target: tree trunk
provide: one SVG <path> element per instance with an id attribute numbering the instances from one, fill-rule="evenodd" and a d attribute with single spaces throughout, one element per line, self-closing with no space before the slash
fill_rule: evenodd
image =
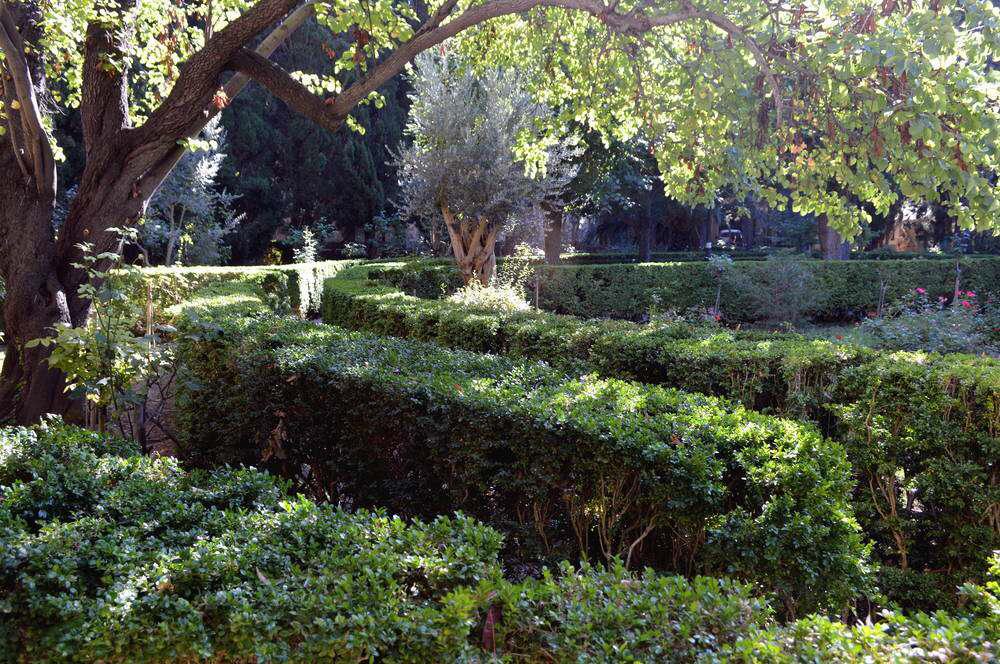
<path id="1" fill-rule="evenodd" d="M 544 246 L 545 260 L 547 264 L 554 265 L 559 264 L 562 247 L 563 212 L 561 208 L 555 205 L 547 204 L 545 207 L 545 216 L 546 222 L 545 227 Z"/>
<path id="2" fill-rule="evenodd" d="M 17 223 L 0 223 L 0 268 L 5 278 L 6 294 L 3 310 L 5 328 L 6 354 L 0 377 L 0 417 L 22 423 L 33 422 L 48 411 L 71 417 L 75 412 L 63 389 L 64 383 L 60 372 L 50 369 L 47 362 L 48 350 L 43 347 L 25 348 L 25 342 L 50 335 L 55 324 L 70 322 L 69 299 L 55 275 L 55 248 L 51 233 L 52 199 L 48 192 L 41 194 L 25 182 L 13 178 L 0 186 L 0 219 Z"/>
<path id="3" fill-rule="evenodd" d="M 650 262 L 652 259 L 652 251 L 654 228 L 652 213 L 652 191 L 646 192 L 641 218 L 638 221 L 637 237 L 638 245 L 638 257 L 640 262 Z"/>
<path id="4" fill-rule="evenodd" d="M 818 231 L 822 258 L 826 260 L 847 260 L 850 256 L 850 245 L 840 235 L 835 229 L 829 226 L 827 216 L 824 214 L 818 217 Z"/>
<path id="5" fill-rule="evenodd" d="M 498 229 L 487 220 L 481 218 L 473 222 L 458 219 L 445 204 L 441 204 L 441 210 L 449 235 L 454 256 L 461 273 L 464 285 L 476 280 L 485 286 L 490 285 L 495 274 L 496 266 L 495 247 Z"/>

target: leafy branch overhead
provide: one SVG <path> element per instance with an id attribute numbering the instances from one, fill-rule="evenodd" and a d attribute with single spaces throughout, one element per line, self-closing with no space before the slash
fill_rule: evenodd
<path id="1" fill-rule="evenodd" d="M 296 0 L 187 4 L 182 10 L 169 1 L 124 2 L 44 3 L 42 20 L 48 75 L 64 83 L 58 93 L 69 104 L 82 103 L 93 140 L 105 115 L 85 111 L 98 86 L 86 64 L 100 62 L 105 77 L 146 75 L 153 85 L 129 99 L 131 121 L 142 124 L 123 133 L 138 151 L 146 141 L 171 141 L 201 128 L 223 70 L 238 71 L 256 80 L 299 111 L 329 129 L 339 128 L 356 105 L 366 100 L 419 53 L 460 34 L 460 48 L 476 53 L 484 64 L 514 65 L 533 74 L 533 93 L 562 112 L 562 120 L 579 119 L 610 136 L 629 138 L 641 129 L 657 136 L 656 149 L 670 195 L 701 202 L 725 185 L 759 188 L 774 201 L 787 191 L 798 210 L 827 214 L 846 233 L 858 220 L 844 204 L 846 191 L 884 211 L 897 195 L 943 201 L 965 226 L 987 226 L 1000 208 L 990 173 L 997 167 L 997 121 L 1000 104 L 996 70 L 987 66 L 998 54 L 998 10 L 986 1 L 883 2 L 879 7 L 853 0 L 759 3 L 708 1 L 493 0 L 467 3 L 450 0 L 432 6 L 422 21 L 409 4 L 388 0 L 308 3 L 301 8 L 354 43 L 332 57 L 331 75 L 354 80 L 304 85 L 248 47 L 256 35 L 299 5 Z M 20 72 L 17 46 L 8 44 L 10 73 Z M 123 43 L 131 35 L 135 44 L 152 44 L 138 51 Z M 314 90 L 341 90 L 325 99 Z"/>

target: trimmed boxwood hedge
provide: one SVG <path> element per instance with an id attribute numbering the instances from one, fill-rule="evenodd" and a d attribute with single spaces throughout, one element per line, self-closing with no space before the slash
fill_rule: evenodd
<path id="1" fill-rule="evenodd" d="M 569 376 L 542 364 L 446 349 L 432 344 L 369 336 L 271 314 L 252 289 L 215 286 L 183 307 L 179 325 L 190 334 L 180 346 L 186 372 L 178 402 L 187 458 L 207 465 L 223 462 L 262 463 L 323 496 L 360 505 L 377 505 L 418 517 L 461 510 L 509 533 L 508 550 L 522 559 L 583 555 L 599 559 L 615 557 L 687 573 L 720 573 L 753 580 L 780 599 L 786 615 L 839 607 L 867 587 L 866 553 L 848 503 L 851 484 L 844 451 L 809 426 L 758 414 L 716 399 L 621 380 Z"/>
<path id="2" fill-rule="evenodd" d="M 350 512 L 290 495 L 272 476 L 249 469 L 184 472 L 173 459 L 140 456 L 133 444 L 51 421 L 35 428 L 0 428 L 0 661 L 14 663 L 261 662 L 662 662 L 737 661 L 754 662 L 987 661 L 997 653 L 991 636 L 1000 626 L 997 588 L 972 589 L 974 612 L 967 616 L 892 616 L 876 625 L 851 628 L 815 616 L 789 625 L 774 625 L 770 608 L 749 586 L 721 579 L 632 575 L 617 564 L 607 569 L 562 567 L 516 584 L 502 578 L 497 557 L 501 535 L 463 515 L 413 523 L 378 512 Z"/>
<path id="3" fill-rule="evenodd" d="M 655 296 L 659 307 L 680 310 L 714 305 L 717 285 L 705 261 L 660 263 L 539 266 L 538 306 L 546 311 L 588 318 L 611 318 L 638 320 L 648 315 Z M 930 297 L 952 297 L 955 284 L 955 260 L 914 259 L 910 260 L 803 260 L 812 274 L 816 300 L 805 313 L 815 320 L 856 320 L 877 309 L 882 281 L 886 284 L 884 302 L 890 302 L 918 287 L 925 288 Z M 453 264 L 436 261 L 409 261 L 373 271 L 372 277 L 399 287 L 408 294 L 432 298 L 455 289 L 462 283 Z M 961 258 L 962 287 L 985 295 L 1000 293 L 1000 257 Z M 721 309 L 729 320 L 752 321 L 759 317 L 752 301 L 729 287 L 722 289 Z M 768 261 L 740 260 L 731 268 L 752 283 L 761 281 L 769 268 Z"/>
<path id="4" fill-rule="evenodd" d="M 387 284 L 369 282 L 367 268 L 359 266 L 327 282 L 324 294 L 324 321 L 346 328 L 434 342 L 445 346 L 543 360 L 567 370 L 596 371 L 602 375 L 657 384 L 739 400 L 749 408 L 818 422 L 824 432 L 845 444 L 856 477 L 855 510 L 882 563 L 881 585 L 891 598 L 921 609 L 954 605 L 956 587 L 966 581 L 983 579 L 988 553 L 1000 545 L 1000 362 L 976 356 L 890 353 L 787 334 L 717 332 L 708 334 L 686 325 L 638 325 L 621 321 L 584 320 L 539 312 L 515 313 L 463 310 L 446 302 L 408 297 Z"/>
<path id="5" fill-rule="evenodd" d="M 649 311 L 653 294 L 659 298 L 662 306 L 683 310 L 692 307 L 714 305 L 716 284 L 705 263 L 667 263 L 540 267 L 540 306 L 543 310 L 585 317 L 640 318 Z M 953 295 L 955 282 L 955 265 L 953 261 L 925 259 L 887 261 L 873 260 L 831 261 L 813 260 L 803 262 L 812 273 L 817 300 L 806 313 L 809 317 L 819 320 L 841 320 L 861 317 L 877 308 L 882 281 L 886 284 L 885 301 L 890 302 L 918 287 L 924 287 L 932 297 Z M 1000 258 L 968 258 L 962 260 L 962 286 L 986 294 L 1000 292 Z M 721 310 L 732 320 L 753 320 L 757 314 L 752 310 L 749 299 L 731 289 L 723 288 Z M 767 261 L 737 261 L 731 269 L 741 273 L 753 283 L 755 275 L 768 269 Z"/>
<path id="6" fill-rule="evenodd" d="M 304 316 L 316 315 L 320 311 L 323 285 L 326 279 L 333 276 L 346 267 L 358 265 L 361 261 L 351 260 L 342 260 L 270 266 L 222 267 L 159 267 L 140 270 L 144 282 L 135 286 L 136 301 L 146 302 L 146 285 L 151 285 L 155 311 L 161 312 L 184 301 L 201 288 L 211 283 L 236 281 L 270 285 L 269 292 L 280 293 L 282 300 L 281 305 L 298 312 Z"/>

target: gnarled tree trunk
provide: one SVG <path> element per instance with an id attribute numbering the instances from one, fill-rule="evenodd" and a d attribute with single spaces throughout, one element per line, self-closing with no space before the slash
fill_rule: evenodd
<path id="1" fill-rule="evenodd" d="M 83 255 L 79 243 L 91 243 L 97 253 L 113 249 L 117 239 L 110 228 L 134 226 L 144 212 L 148 201 L 184 152 L 178 140 L 197 134 L 221 107 L 212 103 L 222 71 L 241 69 L 232 59 L 255 34 L 283 16 L 299 0 L 270 0 L 259 4 L 214 36 L 213 43 L 188 60 L 172 93 L 140 129 L 129 124 L 127 72 L 106 69 L 107 60 L 129 48 L 118 36 L 95 22 L 87 30 L 80 108 L 86 159 L 79 187 L 57 239 L 53 227 L 56 175 L 52 148 L 38 99 L 45 91 L 44 68 L 38 58 L 42 50 L 28 45 L 40 38 L 41 12 L 38 2 L 0 2 L 0 95 L 8 116 L 0 142 L 0 271 L 6 286 L 4 309 L 6 352 L 0 379 L 0 418 L 31 424 L 47 412 L 80 419 L 84 410 L 65 393 L 65 377 L 48 366 L 48 349 L 27 346 L 28 341 L 50 335 L 57 324 L 85 325 L 91 304 L 77 294 L 87 274 L 75 266 Z M 265 57 L 312 13 L 312 5 L 305 5 L 288 16 L 258 48 L 255 57 Z M 245 86 L 249 77 L 238 73 L 225 85 L 226 98 L 231 98 Z M 129 13 L 137 0 L 117 0 L 113 10 Z M 339 114 L 325 118 L 332 127 Z"/>
<path id="2" fill-rule="evenodd" d="M 446 204 L 441 204 L 441 210 L 451 242 L 451 246 L 464 283 L 468 284 L 477 279 L 482 285 L 487 286 L 492 282 L 496 269 L 495 248 L 498 230 L 496 225 L 483 218 L 473 221 L 463 221 L 458 219 Z"/>

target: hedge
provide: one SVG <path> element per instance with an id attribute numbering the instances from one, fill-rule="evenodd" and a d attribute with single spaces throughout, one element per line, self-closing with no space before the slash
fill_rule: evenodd
<path id="1" fill-rule="evenodd" d="M 649 311 L 654 293 L 665 306 L 681 310 L 691 307 L 714 305 L 717 284 L 706 264 L 687 262 L 631 265 L 553 266 L 540 268 L 540 307 L 545 310 L 585 317 L 640 318 Z M 891 261 L 865 260 L 839 261 L 803 261 L 812 273 L 817 299 L 805 313 L 814 320 L 841 320 L 861 317 L 877 308 L 880 295 L 880 284 L 885 283 L 885 302 L 891 302 L 918 287 L 924 287 L 932 297 L 953 295 L 955 283 L 955 265 L 952 261 L 916 259 Z M 1000 292 L 1000 258 L 962 259 L 962 286 L 985 294 Z M 733 320 L 752 320 L 759 314 L 750 307 L 746 297 L 730 288 L 722 288 L 721 311 Z M 769 269 L 768 261 L 737 261 L 731 269 L 747 278 L 751 285 Z"/>
<path id="2" fill-rule="evenodd" d="M 462 516 L 414 524 L 381 513 L 360 511 L 355 514 L 287 495 L 282 484 L 253 469 L 184 473 L 175 460 L 140 456 L 131 444 L 99 437 L 93 433 L 52 423 L 35 429 L 3 429 L 0 438 L 0 657 L 8 662 L 333 661 L 440 661 L 465 650 L 474 608 L 466 593 L 454 591 L 498 575 L 499 534 Z"/>
<path id="3" fill-rule="evenodd" d="M 747 585 L 721 579 L 632 575 L 617 564 L 607 569 L 562 567 L 514 584 L 500 576 L 500 534 L 463 516 L 412 522 L 366 510 L 353 513 L 288 494 L 282 481 L 250 469 L 184 472 L 173 459 L 140 456 L 133 444 L 50 421 L 36 428 L 0 428 L 0 661 L 44 663 L 236 662 L 525 662 L 864 661 L 989 660 L 997 651 L 989 636 L 999 628 L 998 588 L 970 588 L 974 611 L 966 616 L 893 616 L 878 625 L 851 628 L 816 617 L 783 626 L 774 624 L 769 606 Z"/>
<path id="4" fill-rule="evenodd" d="M 605 376 L 663 385 L 738 400 L 749 408 L 818 422 L 824 432 L 845 444 L 856 478 L 854 505 L 865 532 L 874 542 L 882 566 L 881 585 L 891 598 L 908 606 L 928 608 L 953 606 L 958 584 L 984 578 L 988 554 L 1000 545 L 1000 362 L 973 356 L 885 352 L 786 334 L 707 332 L 682 324 L 638 325 L 621 321 L 584 320 L 539 312 L 508 314 L 486 311 L 464 311 L 446 302 L 408 297 L 392 287 L 366 280 L 368 270 L 360 266 L 326 282 L 323 320 L 345 328 L 434 342 L 449 347 L 542 360 L 568 370 L 595 371 Z"/>
<path id="5" fill-rule="evenodd" d="M 161 312 L 183 302 L 204 286 L 215 282 L 248 281 L 260 284 L 280 284 L 282 304 L 304 316 L 318 315 L 321 306 L 323 282 L 346 267 L 360 264 L 360 260 L 341 260 L 271 266 L 218 267 L 159 267 L 140 270 L 144 282 L 136 286 L 136 298 L 144 303 L 147 297 L 146 286 L 151 285 L 155 311 Z"/>
<path id="6" fill-rule="evenodd" d="M 960 254 L 920 252 L 898 252 L 890 250 L 874 250 L 870 251 L 852 251 L 850 260 L 904 260 L 919 259 L 953 261 L 957 258 L 987 258 L 995 255 L 989 254 Z M 570 254 L 562 254 L 560 260 L 563 265 L 578 265 L 640 263 L 637 252 L 579 252 Z M 814 252 L 808 254 L 791 252 L 787 249 L 713 249 L 713 255 L 725 255 L 736 261 L 749 260 L 763 260 L 770 256 L 800 256 L 804 258 L 821 259 L 821 254 Z M 651 262 L 657 263 L 670 262 L 703 262 L 707 259 L 705 251 L 664 251 L 651 253 Z"/>
<path id="7" fill-rule="evenodd" d="M 270 314 L 250 288 L 213 288 L 183 307 L 180 326 L 189 333 L 180 350 L 186 372 L 178 402 L 186 457 L 197 463 L 263 463 L 319 495 L 363 506 L 377 505 L 418 517 L 461 510 L 509 533 L 510 553 L 526 560 L 583 555 L 599 559 L 620 556 L 628 561 L 686 573 L 721 573 L 753 580 L 778 597 L 787 615 L 823 608 L 843 608 L 844 602 L 867 589 L 866 553 L 848 503 L 850 476 L 843 448 L 822 438 L 812 427 L 755 413 L 716 399 L 618 380 L 568 376 L 543 364 L 446 349 L 432 344 L 369 336 Z"/>
<path id="8" fill-rule="evenodd" d="M 644 319 L 657 299 L 657 307 L 683 311 L 689 308 L 715 306 L 717 283 L 705 261 L 664 263 L 539 266 L 538 306 L 546 311 L 588 318 Z M 891 302 L 918 287 L 926 288 L 930 297 L 951 297 L 955 287 L 955 261 L 932 259 L 853 261 L 806 260 L 801 262 L 813 274 L 814 300 L 804 312 L 813 320 L 857 320 L 878 308 L 881 285 L 885 284 L 884 302 Z M 437 297 L 458 287 L 461 282 L 455 266 L 439 261 L 414 261 L 383 268 L 372 276 L 401 288 L 406 293 L 423 297 Z M 1000 294 L 1000 257 L 985 258 L 963 258 L 961 262 L 961 288 L 984 294 Z M 721 291 L 721 312 L 733 321 L 754 321 L 763 315 L 751 299 L 727 284 Z M 730 271 L 744 279 L 751 289 L 755 283 L 767 283 L 771 261 L 742 260 L 735 263 Z"/>

